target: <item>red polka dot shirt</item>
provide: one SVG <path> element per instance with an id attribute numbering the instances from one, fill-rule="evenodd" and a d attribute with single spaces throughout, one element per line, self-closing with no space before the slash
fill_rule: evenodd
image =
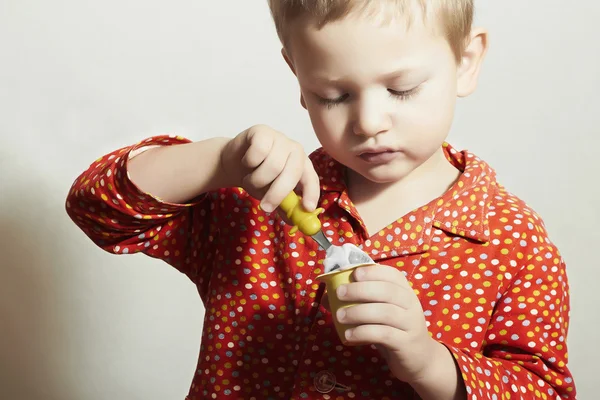
<path id="1" fill-rule="evenodd" d="M 132 151 L 150 145 L 174 145 L 190 142 L 180 137 L 158 136 L 100 157 L 75 182 L 66 202 L 67 212 L 76 224 L 101 248 L 115 254 L 143 253 L 163 260 L 189 277 L 196 284 L 206 310 L 198 367 L 187 399 L 418 399 L 410 386 L 394 378 L 375 346 L 344 347 L 336 334 L 331 315 L 321 304 L 324 288 L 314 278 L 322 272 L 324 253 L 313 240 L 298 233 L 289 235 L 290 227 L 280 220 L 277 213 L 268 214 L 259 209 L 259 203 L 240 188 L 226 188 L 206 194 L 190 204 L 170 204 L 139 190 L 127 176 L 127 161 Z M 563 259 L 550 239 L 538 214 L 496 181 L 494 171 L 483 161 L 469 152 L 458 152 L 446 143 L 444 147 L 448 160 L 463 172 L 448 193 L 413 211 L 378 232 L 368 235 L 343 183 L 343 167 L 319 149 L 310 156 L 321 179 L 320 206 L 326 210 L 320 217 L 324 232 L 334 244 L 353 243 L 365 250 L 377 263 L 393 266 L 404 272 L 422 304 L 430 334 L 452 351 L 464 380 L 469 399 L 576 399 L 575 386 L 567 365 L 567 335 L 569 320 L 569 287 Z"/>

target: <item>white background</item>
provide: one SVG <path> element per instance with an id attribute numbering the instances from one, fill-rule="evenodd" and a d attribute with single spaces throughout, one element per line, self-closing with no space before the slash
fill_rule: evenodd
<path id="1" fill-rule="evenodd" d="M 98 156 L 153 134 L 177 133 L 195 140 L 214 135 L 232 136 L 255 123 L 267 123 L 303 142 L 310 151 L 317 146 L 305 111 L 300 107 L 297 85 L 279 53 L 279 46 L 265 1 L 149 0 L 0 0 L 0 398 L 20 400 L 182 400 L 187 392 L 197 359 L 203 312 L 196 290 L 186 278 L 164 264 L 141 256 L 116 257 L 99 251 L 67 218 L 63 204 L 72 180 Z M 478 22 L 491 30 L 491 47 L 477 94 L 460 102 L 450 142 L 481 155 L 495 167 L 502 182 L 532 205 L 545 219 L 551 235 L 567 260 L 572 288 L 571 364 L 582 399 L 597 399 L 599 300 L 599 192 L 600 58 L 599 1 L 506 0 L 479 3 Z"/>

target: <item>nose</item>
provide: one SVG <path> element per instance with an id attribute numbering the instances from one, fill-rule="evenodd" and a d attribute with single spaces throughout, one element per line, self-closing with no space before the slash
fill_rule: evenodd
<path id="1" fill-rule="evenodd" d="M 371 96 L 370 98 L 366 97 L 357 102 L 356 101 L 355 119 L 353 123 L 353 132 L 358 135 L 370 137 L 388 131 L 392 125 L 391 117 L 386 110 L 386 106 L 384 102 L 381 102 Z"/>

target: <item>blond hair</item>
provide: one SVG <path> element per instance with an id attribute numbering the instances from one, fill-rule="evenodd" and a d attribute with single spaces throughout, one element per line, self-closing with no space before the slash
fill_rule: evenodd
<path id="1" fill-rule="evenodd" d="M 313 19 L 319 28 L 330 22 L 339 20 L 354 12 L 374 11 L 374 5 L 380 10 L 386 4 L 411 23 L 410 15 L 415 13 L 412 7 L 420 6 L 424 16 L 433 15 L 442 23 L 442 31 L 449 43 L 458 61 L 460 61 L 471 30 L 474 11 L 474 0 L 325 0 L 268 0 L 268 2 L 278 35 L 284 47 L 288 45 L 288 29 L 291 22 L 301 16 L 307 16 Z"/>

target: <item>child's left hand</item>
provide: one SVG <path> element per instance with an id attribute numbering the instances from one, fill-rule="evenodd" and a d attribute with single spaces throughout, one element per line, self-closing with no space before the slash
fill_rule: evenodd
<path id="1" fill-rule="evenodd" d="M 383 265 L 374 265 L 355 269 L 353 273 L 355 282 L 339 287 L 337 291 L 340 300 L 360 303 L 340 310 L 335 317 L 342 323 L 359 325 L 346 333 L 347 345 L 375 344 L 382 353 L 395 377 L 405 382 L 411 383 L 420 381 L 430 374 L 430 366 L 435 365 L 438 358 L 449 355 L 445 346 L 433 339 L 428 332 L 422 308 L 418 298 L 403 274 L 395 268 Z"/>

